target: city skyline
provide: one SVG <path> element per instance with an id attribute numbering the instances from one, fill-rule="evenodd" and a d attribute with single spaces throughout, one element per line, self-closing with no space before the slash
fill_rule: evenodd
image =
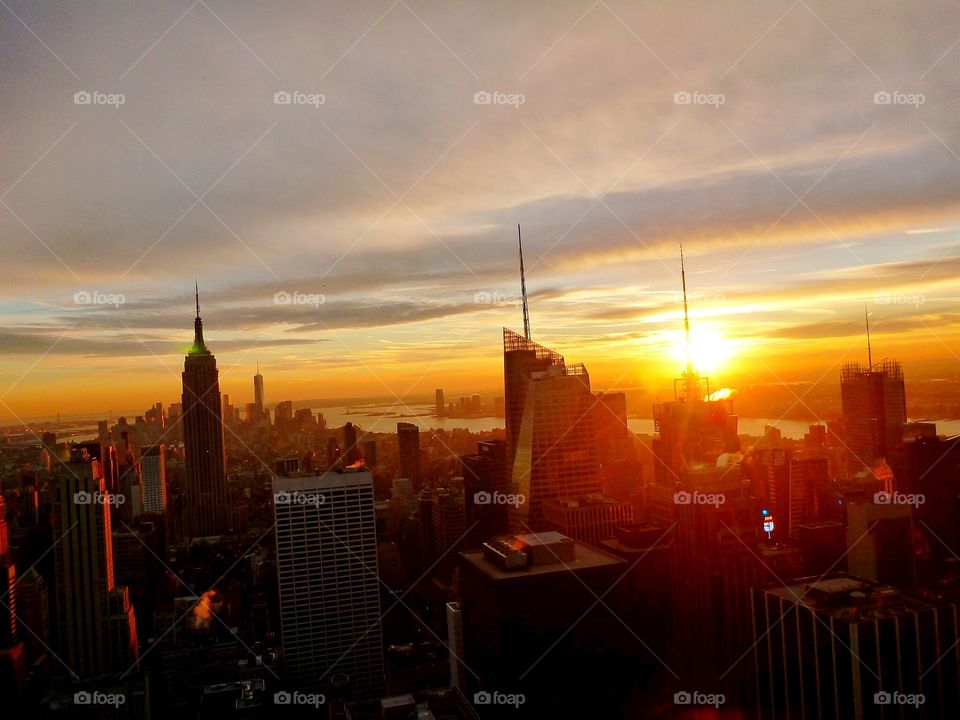
<path id="1" fill-rule="evenodd" d="M 960 77 L 960 12 L 947 0 L 831 3 L 827 0 L 459 2 L 420 0 L 126 3 L 110 0 L 52 4 L 1 0 L 0 238 L 0 697 L 13 717 L 406 720 L 605 720 L 957 718 L 960 710 Z"/>
<path id="2" fill-rule="evenodd" d="M 493 387 L 499 359 L 487 340 L 520 317 L 513 225 L 523 223 L 534 340 L 575 355 L 589 365 L 597 388 L 638 387 L 669 381 L 675 371 L 679 241 L 685 242 L 694 297 L 690 307 L 708 349 L 721 346 L 730 357 L 725 375 L 772 375 L 755 358 L 778 362 L 778 374 L 819 377 L 837 355 L 860 346 L 862 302 L 873 304 L 877 347 L 930 362 L 914 371 L 937 377 L 954 358 L 958 261 L 957 123 L 947 99 L 955 95 L 958 52 L 947 4 L 833 7 L 822 3 L 708 9 L 684 3 L 663 14 L 611 2 L 582 7 L 573 2 L 515 11 L 507 53 L 492 28 L 505 17 L 496 9 L 469 6 L 455 19 L 428 7 L 397 5 L 354 9 L 328 27 L 338 41 L 302 55 L 312 11 L 285 31 L 259 26 L 245 8 L 158 9 L 143 19 L 119 10 L 105 28 L 80 12 L 65 19 L 14 2 L 6 28 L 13 79 L 2 105 L 12 138 L 0 225 L 13 250 L 2 272 L 0 376 L 9 389 L 0 408 L 3 421 L 73 411 L 110 392 L 105 376 L 127 375 L 125 394 L 134 406 L 173 396 L 170 374 L 183 347 L 182 313 L 191 292 L 183 278 L 199 273 L 209 325 L 224 369 L 224 392 L 244 398 L 256 358 L 270 375 L 273 398 L 429 394 L 437 386 L 455 388 L 480 375 Z M 134 25 L 122 44 L 107 48 L 76 39 Z M 124 94 L 123 104 L 76 103 L 74 93 Z M 604 83 L 570 70 L 590 59 L 607 67 Z M 190 123 L 195 143 L 170 134 L 170 112 Z M 276 92 L 299 92 L 316 104 L 274 104 Z M 487 149 L 494 143 L 511 150 L 509 164 Z M 612 126 L 603 143 L 580 141 Z M 831 83 L 793 81 L 830 73 Z M 184 74 L 185 62 L 208 72 Z"/>

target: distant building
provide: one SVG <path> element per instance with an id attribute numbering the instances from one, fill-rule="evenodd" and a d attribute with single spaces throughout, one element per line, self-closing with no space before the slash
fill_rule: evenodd
<path id="1" fill-rule="evenodd" d="M 928 602 L 895 587 L 838 572 L 824 577 L 812 577 L 753 591 L 754 660 L 757 670 L 757 692 L 761 718 L 823 718 L 833 720 L 864 720 L 870 718 L 907 717 L 918 713 L 929 718 L 956 718 L 960 712 L 960 638 L 956 622 L 957 606 Z M 914 704 L 920 694 L 922 706 Z"/>
<path id="2" fill-rule="evenodd" d="M 180 505 L 181 532 L 188 538 L 222 535 L 229 530 L 229 512 L 227 498 L 222 411 L 216 359 L 204 343 L 198 300 L 194 342 L 185 359 L 182 377 L 183 391 L 182 396 L 185 474 L 185 480 Z"/>
<path id="3" fill-rule="evenodd" d="M 374 435 L 367 433 L 360 439 L 360 454 L 364 461 L 364 465 L 369 468 L 373 468 L 377 466 L 377 443 Z"/>
<path id="4" fill-rule="evenodd" d="M 905 429 L 905 440 L 904 444 L 906 472 L 898 483 L 898 490 L 908 494 L 923 495 L 925 501 L 916 509 L 915 516 L 919 527 L 935 536 L 932 546 L 934 555 L 946 558 L 952 557 L 950 548 L 960 548 L 960 452 L 960 436 L 948 437 L 938 437 L 934 423 L 911 423 Z"/>
<path id="5" fill-rule="evenodd" d="M 0 607 L 0 690 L 11 711 L 15 711 L 25 688 L 27 676 L 27 661 L 25 645 L 20 637 L 19 631 L 22 620 L 18 620 L 18 612 L 25 612 L 18 599 L 24 600 L 18 588 L 16 568 L 10 552 L 6 519 L 6 509 L 4 499 L 0 495 L 0 599 L 2 603 Z M 23 623 L 28 633 L 35 632 L 30 626 Z"/>
<path id="6" fill-rule="evenodd" d="M 477 454 L 460 456 L 461 470 L 464 480 L 464 503 L 467 527 L 472 527 L 471 538 L 476 541 L 473 546 L 494 535 L 506 533 L 509 529 L 508 512 L 509 508 L 506 502 L 497 501 L 501 498 L 505 499 L 508 492 L 508 484 L 506 462 L 506 447 L 503 440 L 479 442 Z"/>
<path id="7" fill-rule="evenodd" d="M 360 454 L 357 437 L 357 432 L 355 426 L 349 421 L 345 423 L 343 430 L 344 464 L 347 466 L 351 466 L 358 462 L 360 458 Z"/>
<path id="8" fill-rule="evenodd" d="M 391 505 L 401 516 L 406 517 L 413 512 L 417 504 L 414 490 L 412 482 L 409 478 L 395 478 L 392 482 Z"/>
<path id="9" fill-rule="evenodd" d="M 798 526 L 798 539 L 804 564 L 803 575 L 807 576 L 824 574 L 830 572 L 842 572 L 847 570 L 847 557 L 846 528 L 842 523 L 835 521 L 819 521 Z"/>
<path id="10" fill-rule="evenodd" d="M 397 435 L 399 448 L 400 470 L 400 475 L 410 479 L 413 483 L 415 489 L 420 489 L 423 480 L 422 476 L 420 458 L 420 431 L 417 425 L 400 421 L 397 425 Z"/>
<path id="11" fill-rule="evenodd" d="M 841 395 L 846 446 L 848 450 L 848 473 L 853 475 L 865 469 L 872 470 L 880 460 L 885 460 L 894 470 L 895 476 L 900 474 L 897 467 L 898 453 L 902 448 L 903 426 L 907 421 L 904 378 L 901 363 L 891 360 L 885 360 L 868 368 L 854 362 L 843 366 L 841 377 Z"/>
<path id="12" fill-rule="evenodd" d="M 425 493 L 423 499 L 430 499 L 430 522 L 432 530 L 430 534 L 433 544 L 431 549 L 432 558 L 439 558 L 456 545 L 464 540 L 466 527 L 463 494 L 462 490 L 455 488 L 438 488 Z M 421 500 L 421 508 L 425 507 Z"/>
<path id="13" fill-rule="evenodd" d="M 55 532 L 62 540 L 55 545 L 56 596 L 60 653 L 68 667 L 84 679 L 127 671 L 138 662 L 136 624 L 126 587 L 115 587 L 109 493 L 106 488 L 99 460 L 93 459 L 80 448 L 74 447 L 67 471 L 60 474 L 55 510 Z"/>
<path id="14" fill-rule="evenodd" d="M 614 537 L 618 526 L 631 523 L 634 518 L 634 509 L 631 504 L 598 495 L 580 497 L 568 497 L 549 500 L 544 503 L 544 522 L 563 534 L 595 546 L 600 546 L 602 541 Z"/>
<path id="15" fill-rule="evenodd" d="M 507 415 L 506 419 L 507 461 L 511 491 L 524 500 L 510 508 L 511 526 L 516 529 L 537 531 L 545 528 L 543 510 L 546 501 L 563 497 L 600 493 L 594 432 L 589 413 L 594 403 L 588 372 L 582 364 L 567 366 L 561 355 L 504 328 L 504 366 Z"/>
<path id="16" fill-rule="evenodd" d="M 847 562 L 850 573 L 871 581 L 908 587 L 912 586 L 915 579 L 915 557 L 913 547 L 913 506 L 895 503 L 857 502 L 847 504 Z"/>
<path id="17" fill-rule="evenodd" d="M 165 446 L 161 444 L 145 449 L 141 454 L 140 459 L 143 512 L 151 514 L 165 513 L 167 507 Z"/>
<path id="18" fill-rule="evenodd" d="M 443 388 L 438 388 L 435 392 L 435 416 L 438 418 L 443 418 L 446 414 L 446 408 Z"/>
<path id="19" fill-rule="evenodd" d="M 450 677 L 450 686 L 462 690 L 466 687 L 465 669 L 463 660 L 464 652 L 463 627 L 462 609 L 459 602 L 448 602 L 446 606 L 447 638 L 447 643 L 449 651 Z"/>
<path id="20" fill-rule="evenodd" d="M 20 634 L 26 644 L 29 659 L 31 662 L 48 652 L 48 647 L 51 641 L 50 612 L 50 602 L 49 591 L 43 578 L 34 568 L 29 568 L 19 579 L 16 586 L 16 596 L 14 601 L 18 603 L 16 610 L 19 621 L 24 630 Z M 9 599 L 4 602 L 10 603 Z"/>
<path id="21" fill-rule="evenodd" d="M 380 599 L 374 505 L 373 477 L 369 471 L 345 471 L 312 475 L 274 476 L 273 483 L 280 617 L 284 667 L 292 685 L 303 690 L 326 687 L 334 675 L 347 674 L 356 698 L 379 697 L 385 689 L 382 649 Z"/>
<path id="22" fill-rule="evenodd" d="M 293 418 L 293 403 L 289 400 L 278 402 L 274 411 L 274 423 L 280 425 L 289 424 Z"/>
<path id="23" fill-rule="evenodd" d="M 254 385 L 253 421 L 257 422 L 263 418 L 264 414 L 264 380 L 259 370 L 259 364 L 257 364 L 257 371 L 253 379 Z"/>

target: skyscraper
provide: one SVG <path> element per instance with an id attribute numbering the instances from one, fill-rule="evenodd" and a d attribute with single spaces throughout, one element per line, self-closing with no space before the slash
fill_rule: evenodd
<path id="1" fill-rule="evenodd" d="M 957 606 L 917 598 L 899 588 L 838 572 L 825 577 L 811 577 L 753 592 L 754 660 L 756 664 L 760 718 L 823 718 L 833 720 L 855 720 L 905 717 L 956 718 L 960 707 L 957 678 L 960 654 L 956 620 Z M 908 701 L 919 694 L 924 697 L 922 710 Z"/>
<path id="2" fill-rule="evenodd" d="M 165 445 L 161 444 L 145 449 L 141 454 L 140 460 L 141 470 L 141 482 L 143 501 L 143 512 L 157 514 L 165 512 L 167 503 L 166 484 Z"/>
<path id="3" fill-rule="evenodd" d="M 57 536 L 63 539 L 54 546 L 57 610 L 60 652 L 67 666 L 83 679 L 127 671 L 137 661 L 137 643 L 136 626 L 126 587 L 114 587 L 114 576 L 110 509 L 112 496 L 107 490 L 99 460 L 91 458 L 84 448 L 74 447 L 68 465 L 59 477 L 55 511 Z"/>
<path id="4" fill-rule="evenodd" d="M 415 489 L 420 489 L 422 481 L 420 459 L 420 431 L 417 425 L 401 421 L 397 426 L 397 433 L 399 449 L 400 469 L 401 477 L 409 478 L 413 483 Z"/>
<path id="5" fill-rule="evenodd" d="M 22 607 L 18 606 L 19 592 L 17 586 L 16 567 L 9 551 L 8 530 L 6 520 L 6 511 L 4 499 L 0 496 L 0 689 L 11 705 L 15 704 L 24 687 L 26 676 L 26 656 L 24 644 L 19 636 L 18 627 L 18 612 Z M 27 626 L 28 633 L 34 629 Z"/>
<path id="6" fill-rule="evenodd" d="M 511 508 L 511 521 L 515 529 L 543 530 L 543 505 L 546 500 L 600 493 L 595 440 L 590 411 L 595 401 L 586 369 L 582 364 L 568 366 L 561 355 L 504 328 L 504 365 L 507 414 L 506 425 L 508 475 L 512 484 L 511 491 L 524 499 Z"/>
<path id="7" fill-rule="evenodd" d="M 325 686 L 335 674 L 348 674 L 351 687 L 358 697 L 377 697 L 384 689 L 373 478 L 369 471 L 348 471 L 273 477 L 280 616 L 284 663 L 287 675 L 298 688 L 311 689 Z"/>
<path id="8" fill-rule="evenodd" d="M 345 423 L 343 430 L 344 442 L 344 465 L 349 466 L 354 465 L 360 458 L 356 427 L 349 421 Z"/>
<path id="9" fill-rule="evenodd" d="M 260 373 L 259 368 L 259 363 L 257 363 L 257 371 L 254 377 L 254 397 L 255 419 L 258 421 L 263 418 L 264 412 L 264 396 L 263 377 Z"/>
<path id="10" fill-rule="evenodd" d="M 841 377 L 841 394 L 845 441 L 848 451 L 848 470 L 851 475 L 867 470 L 871 470 L 884 458 L 894 471 L 895 478 L 899 481 L 903 473 L 899 455 L 903 447 L 903 426 L 907 421 L 904 379 L 901 364 L 891 359 L 865 367 L 858 363 L 849 363 L 843 367 Z"/>
<path id="11" fill-rule="evenodd" d="M 215 357 L 205 345 L 197 295 L 194 342 L 185 359 L 182 381 L 182 404 L 186 482 L 180 508 L 183 533 L 189 538 L 219 535 L 228 531 L 229 521 L 225 473 L 225 456 L 218 371 Z"/>
<path id="12" fill-rule="evenodd" d="M 444 393 L 443 389 L 439 388 L 435 390 L 435 416 L 440 419 L 446 415 L 446 410 Z"/>

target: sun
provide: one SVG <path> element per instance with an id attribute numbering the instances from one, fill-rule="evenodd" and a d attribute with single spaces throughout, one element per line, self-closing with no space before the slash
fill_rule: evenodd
<path id="1" fill-rule="evenodd" d="M 690 346 L 690 360 L 697 371 L 707 374 L 723 369 L 729 364 L 735 353 L 733 344 L 720 329 L 713 327 L 696 327 L 691 329 Z M 682 367 L 686 366 L 688 360 L 686 338 L 682 331 L 677 334 L 673 349 L 674 358 L 679 361 Z"/>

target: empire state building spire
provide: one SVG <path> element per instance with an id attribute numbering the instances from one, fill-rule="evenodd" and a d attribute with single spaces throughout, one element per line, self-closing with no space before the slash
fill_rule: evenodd
<path id="1" fill-rule="evenodd" d="M 181 534 L 187 538 L 207 537 L 221 535 L 230 529 L 230 515 L 226 485 L 222 408 L 218 371 L 215 356 L 205 345 L 199 309 L 199 292 L 196 286 L 196 310 L 194 342 L 185 358 L 182 376 L 182 421 L 184 446 L 185 483 L 182 489 L 180 527 Z"/>
<path id="2" fill-rule="evenodd" d="M 210 354 L 205 344 L 203 337 L 203 331 L 202 322 L 199 309 L 199 297 L 198 284 L 195 282 L 196 315 L 194 323 L 195 329 L 195 338 L 189 354 Z"/>

